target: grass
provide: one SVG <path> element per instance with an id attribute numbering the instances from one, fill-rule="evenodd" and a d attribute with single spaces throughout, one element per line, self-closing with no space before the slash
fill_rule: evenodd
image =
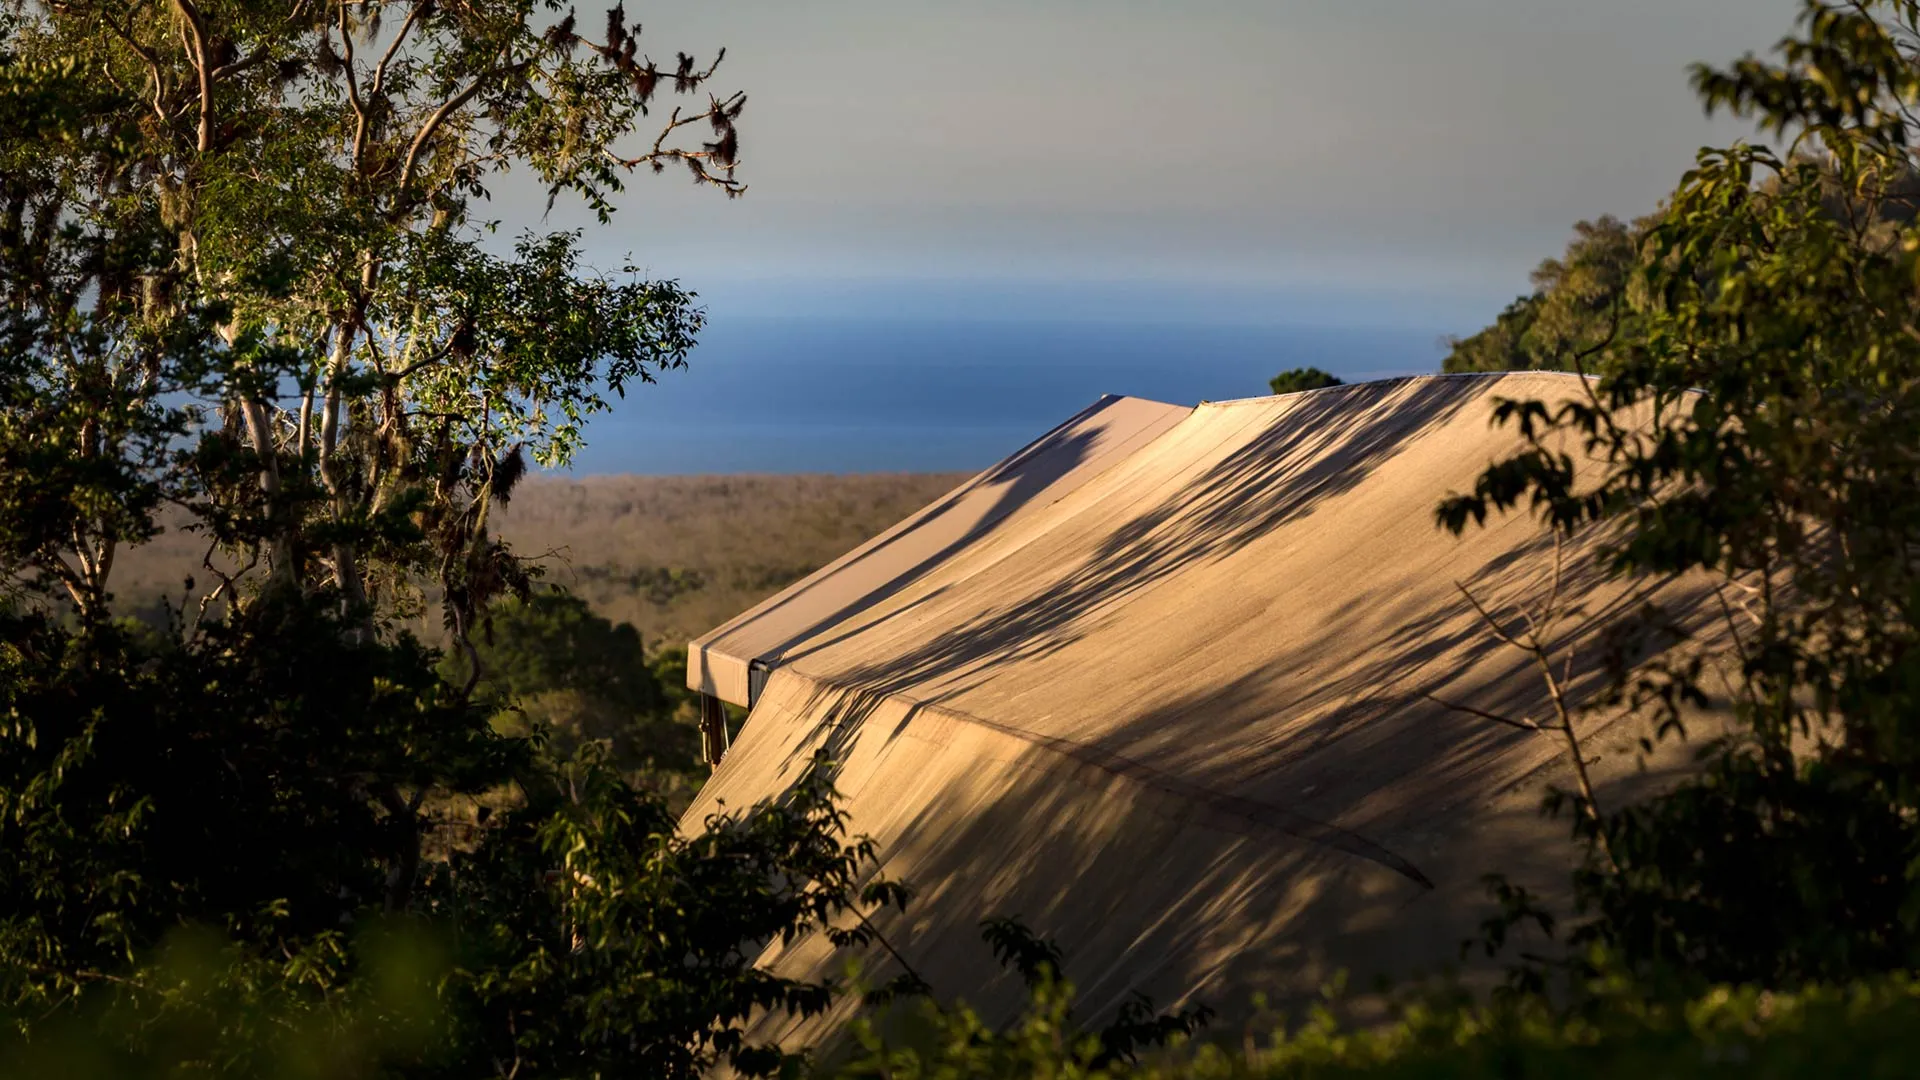
<path id="1" fill-rule="evenodd" d="M 784 475 L 541 477 L 528 479 L 493 517 L 497 529 L 524 555 L 540 555 L 547 581 L 574 591 L 606 618 L 638 627 L 650 650 L 696 637 L 861 543 L 964 481 L 965 474 Z M 185 578 L 195 575 L 202 590 L 209 576 L 199 566 L 206 545 L 197 536 L 170 529 L 148 544 L 121 553 L 115 573 L 116 591 L 131 610 L 152 609 L 164 595 L 178 604 Z"/>

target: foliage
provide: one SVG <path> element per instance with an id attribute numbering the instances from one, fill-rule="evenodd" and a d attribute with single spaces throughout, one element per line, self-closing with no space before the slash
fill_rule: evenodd
<path id="1" fill-rule="evenodd" d="M 1288 369 L 1269 380 L 1271 392 L 1276 395 L 1293 393 L 1325 388 L 1344 384 L 1343 380 L 1315 367 Z"/>
<path id="2" fill-rule="evenodd" d="M 1575 235 L 1561 258 L 1544 260 L 1531 274 L 1534 292 L 1517 298 L 1488 327 L 1469 337 L 1452 339 L 1442 370 L 1449 372 L 1495 372 L 1539 369 L 1571 370 L 1577 357 L 1589 357 L 1602 348 L 1633 339 L 1637 335 L 1642 298 L 1633 285 L 1633 274 L 1642 262 L 1641 240 L 1653 219 L 1641 219 L 1629 225 L 1609 216 L 1575 224 Z"/>
<path id="3" fill-rule="evenodd" d="M 1172 1037 L 1135 1056 L 1099 1062 L 1100 1041 L 1071 1018 L 1069 984 L 1050 980 L 1029 986 L 1029 1005 L 1014 1023 L 995 1031 L 965 1006 L 926 1009 L 930 1026 L 920 1036 L 886 1039 L 865 1025 L 853 1060 L 812 1070 L 820 1077 L 913 1080 L 1021 1077 L 1090 1080 L 1299 1080 L 1336 1077 L 1418 1080 L 1549 1077 L 1631 1080 L 1650 1076 L 1802 1079 L 1832 1076 L 1903 1076 L 1920 1047 L 1920 988 L 1909 975 L 1810 987 L 1787 993 L 1722 985 L 1680 1000 L 1648 999 L 1635 982 L 1616 973 L 1596 980 L 1587 997 L 1594 1005 L 1576 1016 L 1556 1011 L 1527 996 L 1478 1004 L 1453 991 L 1409 997 L 1389 1024 L 1359 1030 L 1338 1019 L 1336 991 L 1297 1020 L 1228 1044 Z M 448 1013 L 432 986 L 454 969 L 443 942 L 413 926 L 386 926 L 285 963 L 314 970 L 359 965 L 365 974 L 346 991 L 321 992 L 282 978 L 203 935 L 178 938 L 136 976 L 142 989 L 102 994 L 30 1043 L 0 1038 L 0 1074 L 132 1078 L 211 1074 L 245 1077 L 335 1078 L 413 1072 L 471 1076 L 445 1043 Z"/>
<path id="4" fill-rule="evenodd" d="M 323 1080 L 376 1075 L 397 1063 L 433 1061 L 445 1031 L 434 988 L 449 968 L 443 945 L 417 924 L 394 922 L 363 927 L 350 936 L 332 932 L 282 956 L 266 957 L 234 945 L 203 929 L 171 933 L 151 959 L 110 982 L 93 984 L 79 1003 L 50 1018 L 13 1015 L 0 1036 L 0 1075 L 115 1080 L 206 1075 L 280 1080 Z"/>
<path id="5" fill-rule="evenodd" d="M 523 696 L 554 689 L 591 690 L 636 713 L 657 708 L 664 692 L 646 665 L 640 634 L 630 624 L 615 624 L 593 613 L 583 600 L 560 591 L 540 590 L 524 601 L 507 602 L 495 608 L 482 626 L 476 646 L 480 661 L 477 671 L 486 684 L 504 694 Z"/>
<path id="6" fill-rule="evenodd" d="M 1267 1034 L 1252 1032 L 1237 1045 L 1175 1041 L 1136 1060 L 1096 1061 L 1098 1042 L 1073 1023 L 1058 983 L 1036 986 L 1023 1017 L 1005 1032 L 993 1032 L 964 1007 L 936 1013 L 931 1034 L 911 1044 L 889 1043 L 866 1031 L 866 1056 L 830 1076 L 900 1080 L 1041 1077 L 1057 1080 L 1301 1080 L 1340 1077 L 1407 1080 L 1568 1077 L 1595 1080 L 1639 1080 L 1646 1077 L 1755 1077 L 1804 1080 L 1833 1076 L 1905 1076 L 1920 1045 L 1920 986 L 1906 976 L 1839 986 L 1811 986 L 1787 995 L 1725 985 L 1679 1001 L 1648 1001 L 1630 979 L 1597 980 L 1589 997 L 1602 1005 L 1575 1017 L 1555 1011 L 1533 997 L 1476 1004 L 1455 993 L 1436 993 L 1406 1001 L 1393 1023 L 1359 1030 L 1337 1019 L 1333 994 L 1299 1023 Z"/>
<path id="7" fill-rule="evenodd" d="M 707 771 L 700 758 L 696 719 L 686 705 L 684 648 L 648 655 L 637 630 L 626 622 L 617 625 L 593 612 L 583 599 L 557 590 L 540 589 L 523 601 L 513 599 L 496 605 L 479 629 L 470 661 L 461 653 L 448 655 L 441 672 L 453 686 L 466 686 L 478 660 L 477 690 L 498 710 L 495 727 L 516 734 L 545 731 L 560 756 L 567 757 L 584 741 L 604 744 L 614 765 L 631 774 L 641 770 L 697 776 Z"/>
<path id="8" fill-rule="evenodd" d="M 446 1017 L 411 1074 L 481 1076 L 514 1066 L 567 1075 L 641 1061 L 650 1076 L 690 1075 L 722 1055 L 748 1071 L 778 1065 L 778 1054 L 741 1042 L 740 1024 L 754 1008 L 820 1009 L 833 987 L 776 978 L 753 968 L 760 942 L 820 929 L 856 907 L 905 902 L 905 891 L 873 875 L 871 844 L 847 838 L 830 789 L 814 771 L 780 804 L 709 822 L 696 838 L 677 834 L 677 815 L 660 794 L 631 786 L 589 745 L 578 760 L 552 767 L 531 756 L 528 743 L 493 735 L 484 713 L 435 677 L 432 654 L 408 643 L 355 641 L 325 604 L 259 604 L 188 639 L 108 626 L 76 634 L 42 614 L 10 615 L 3 629 L 5 773 L 0 779 L 0 842 L 11 858 L 0 884 L 0 1010 L 18 1018 L 31 1051 L 90 1017 L 102 993 L 166 999 L 179 980 L 143 960 L 183 934 L 216 933 L 231 943 L 209 970 L 228 983 L 204 1008 L 230 1011 L 209 1054 L 242 1054 L 226 1040 L 261 1040 L 242 1057 L 273 1061 L 307 1027 L 348 1022 L 334 1013 L 375 990 L 365 969 L 345 961 L 345 930 L 409 916 L 450 955 L 430 1006 Z M 505 781 L 524 795 L 466 822 L 422 806 L 428 794 L 485 793 Z M 173 1017 L 106 1042 L 131 1060 L 175 1052 L 164 1036 L 186 1022 Z M 449 858 L 425 857 L 427 832 L 454 834 Z M 215 1071 L 247 1071 L 238 1058 Z"/>
<path id="9" fill-rule="evenodd" d="M 831 1003 L 834 986 L 777 976 L 755 966 L 759 944 L 820 930 L 848 945 L 867 941 L 863 910 L 906 903 L 907 891 L 874 873 L 871 841 L 845 839 L 845 817 L 817 762 L 780 804 L 745 815 L 715 815 L 691 838 L 676 832 L 676 818 L 659 796 L 632 788 L 590 754 L 487 832 L 479 844 L 437 868 L 426 889 L 454 935 L 461 966 L 448 983 L 447 1000 L 461 1022 L 450 1074 L 695 1076 L 721 1058 L 747 1074 L 775 1071 L 784 1059 L 777 1047 L 745 1043 L 740 1025 L 760 1009 L 810 1015 Z M 854 931 L 831 930 L 851 914 L 861 922 Z"/>
<path id="10" fill-rule="evenodd" d="M 754 966 L 760 943 L 826 928 L 850 913 L 907 901 L 905 889 L 871 874 L 872 845 L 844 838 L 844 819 L 821 772 L 813 769 L 781 804 L 708 820 L 704 833 L 687 838 L 659 796 L 631 788 L 590 754 L 486 829 L 471 849 L 426 869 L 412 919 L 388 925 L 362 917 L 352 938 L 336 927 L 286 939 L 271 953 L 245 941 L 184 925 L 164 935 L 154 962 L 80 973 L 61 1009 L 44 1013 L 45 997 L 14 996 L 15 1038 L 0 1045 L 0 1066 L 38 1061 L 64 1075 L 170 1075 L 185 1065 L 217 1075 L 359 1075 L 376 1065 L 399 1076 L 608 1075 L 692 1077 L 722 1059 L 749 1076 L 776 1071 L 788 1060 L 777 1048 L 745 1042 L 741 1022 L 760 1009 L 815 1013 L 832 999 L 834 986 L 772 976 Z"/>
<path id="11" fill-rule="evenodd" d="M 885 1035 L 872 1021 L 855 1021 L 856 1053 L 845 1062 L 815 1070 L 835 1080 L 1027 1077 L 1091 1080 L 1272 1080 L 1316 1077 L 1403 1078 L 1729 1076 L 1903 1075 L 1920 1044 L 1920 983 L 1906 973 L 1839 984 L 1814 983 L 1785 994 L 1723 983 L 1690 994 L 1654 993 L 1643 979 L 1601 948 L 1585 953 L 1576 1008 L 1560 1007 L 1541 994 L 1502 994 L 1484 1002 L 1446 983 L 1413 988 L 1398 995 L 1390 1022 L 1360 1027 L 1343 1018 L 1344 981 L 1329 985 L 1303 1018 L 1281 1019 L 1267 1034 L 1251 1027 L 1237 1044 L 1198 1039 L 1212 1015 L 1204 1008 L 1155 1015 L 1150 1002 L 1138 998 L 1102 1029 L 1089 1030 L 1072 1015 L 1073 989 L 1062 973 L 1062 952 L 1012 919 L 983 921 L 983 935 L 1003 964 L 1022 974 L 1029 998 L 1018 1018 L 997 1029 L 966 1005 L 923 1001 L 919 1027 L 896 1025 L 904 1034 Z"/>
<path id="12" fill-rule="evenodd" d="M 0 622 L 0 847 L 9 854 L 0 899 L 0 1008 L 55 1007 L 91 982 L 109 979 L 180 925 L 203 924 L 268 950 L 297 949 L 369 912 L 405 912 L 413 905 L 421 826 L 408 804 L 429 785 L 447 792 L 476 791 L 497 783 L 524 761 L 524 746 L 492 737 L 482 715 L 444 691 L 424 650 L 404 639 L 380 645 L 349 640 L 334 615 L 307 605 L 261 605 L 190 638 L 132 634 L 112 625 L 76 635 L 40 613 L 9 614 Z"/>
<path id="13" fill-rule="evenodd" d="M 982 936 L 1000 963 L 1020 974 L 1029 998 L 1021 1015 L 1002 1029 L 991 1028 L 965 1003 L 944 1005 L 929 997 L 921 1002 L 927 1045 L 895 1045 L 868 1020 L 855 1020 L 854 1035 L 859 1048 L 850 1061 L 832 1068 L 833 1077 L 902 1080 L 924 1077 L 1090 1077 L 1125 1071 L 1140 1061 L 1141 1052 L 1184 1043 L 1208 1024 L 1214 1014 L 1206 1005 L 1159 1014 L 1149 998 L 1135 993 L 1105 1026 L 1088 1030 L 1073 1017 L 1074 988 L 1064 975 L 1062 950 L 1014 918 L 994 917 L 982 921 Z"/>
<path id="14" fill-rule="evenodd" d="M 151 535 L 156 505 L 186 507 L 208 547 L 209 581 L 231 562 L 310 595 L 323 589 L 369 631 L 376 616 L 418 600 L 412 585 L 422 575 L 439 585 L 448 626 L 461 637 L 496 594 L 524 589 L 527 570 L 488 533 L 489 507 L 507 499 L 528 461 L 563 464 L 580 443 L 584 421 L 629 387 L 682 364 L 703 318 L 678 284 L 584 270 L 576 233 L 528 234 L 500 253 L 479 213 L 495 175 L 517 168 L 606 216 L 628 170 L 683 162 L 699 181 L 736 194 L 738 93 L 672 115 L 652 142 L 625 150 L 658 93 L 704 94 L 714 72 L 685 55 L 667 72 L 639 53 L 637 32 L 616 6 L 596 39 L 548 3 L 440 4 L 427 0 L 191 3 L 6 0 L 0 72 L 0 207 L 0 338 L 6 342 L 0 553 L 10 577 L 62 590 L 85 616 L 101 614 L 116 550 Z M 711 143 L 678 142 L 695 123 L 711 129 Z"/>
<path id="15" fill-rule="evenodd" d="M 1778 986 L 1907 970 L 1920 962 L 1920 666 L 1920 566 L 1912 557 L 1920 538 L 1920 346 L 1911 297 L 1920 273 L 1920 232 L 1899 206 L 1914 166 L 1907 109 L 1920 93 L 1912 52 L 1920 8 L 1903 0 L 1834 7 L 1810 2 L 1775 64 L 1750 57 L 1725 70 L 1697 67 L 1694 81 L 1710 108 L 1726 108 L 1794 141 L 1785 154 L 1749 145 L 1705 151 L 1646 235 L 1647 255 L 1634 279 L 1647 298 L 1641 330 L 1603 342 L 1575 365 L 1603 376 L 1574 402 L 1502 401 L 1497 418 L 1518 428 L 1526 444 L 1440 508 L 1440 521 L 1456 531 L 1505 510 L 1527 507 L 1563 533 L 1604 529 L 1610 568 L 1619 575 L 1698 575 L 1725 616 L 1713 633 L 1665 659 L 1616 658 L 1611 689 L 1595 705 L 1639 710 L 1664 738 L 1684 731 L 1685 710 L 1718 695 L 1732 709 L 1736 730 L 1708 745 L 1703 774 L 1666 796 L 1609 815 L 1581 835 L 1618 861 L 1592 860 L 1576 882 L 1584 916 L 1573 940 L 1607 944 L 1638 972 Z M 1563 437 L 1600 464 L 1582 471 Z"/>
<path id="16" fill-rule="evenodd" d="M 1495 322 L 1467 338 L 1448 338 L 1449 355 L 1443 361 L 1442 370 L 1449 373 L 1529 370 L 1536 366 L 1529 335 L 1545 297 L 1537 291 L 1516 298 L 1496 316 Z"/>

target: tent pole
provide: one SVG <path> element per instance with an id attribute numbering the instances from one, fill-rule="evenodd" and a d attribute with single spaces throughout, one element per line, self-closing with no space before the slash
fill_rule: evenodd
<path id="1" fill-rule="evenodd" d="M 711 767 L 717 768 L 730 744 L 723 703 L 716 697 L 702 692 L 700 696 L 701 713 L 700 728 L 703 757 Z"/>

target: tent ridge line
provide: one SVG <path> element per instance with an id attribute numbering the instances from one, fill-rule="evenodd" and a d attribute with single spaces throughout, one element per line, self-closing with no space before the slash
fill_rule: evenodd
<path id="1" fill-rule="evenodd" d="M 771 613 L 817 586 L 834 571 L 884 548 L 924 520 L 935 517 L 965 495 L 987 485 L 1001 468 L 1030 454 L 1037 447 L 1078 423 L 1111 406 L 1110 402 L 1126 400 L 1128 396 L 1102 393 L 1095 401 L 1033 439 L 1005 458 L 970 476 L 934 500 L 873 537 L 836 557 L 825 565 L 695 639 L 694 644 L 706 648 L 732 628 Z M 985 522 L 996 523 L 1008 515 L 1009 511 Z M 769 660 L 774 658 L 761 656 L 752 659 Z"/>
<path id="2" fill-rule="evenodd" d="M 1390 384 L 1406 384 L 1453 380 L 1484 380 L 1495 382 L 1511 376 L 1547 376 L 1555 378 L 1576 379 L 1592 383 L 1600 381 L 1601 377 L 1597 375 L 1535 369 L 1516 369 L 1501 371 L 1435 372 L 1392 376 L 1287 393 L 1204 401 L 1195 409 L 1248 404 L 1269 403 L 1283 399 L 1301 398 L 1312 395 L 1349 391 L 1357 387 L 1374 387 Z"/>
<path id="3" fill-rule="evenodd" d="M 1049 736 L 949 707 L 936 705 L 897 692 L 884 695 L 909 706 L 905 725 L 910 727 L 922 714 L 983 728 L 1066 758 L 1077 764 L 1192 803 L 1236 831 L 1247 831 L 1246 826 L 1275 832 L 1371 861 L 1393 871 L 1431 891 L 1437 886 L 1410 860 L 1356 832 L 1264 801 L 1234 795 L 1164 771 L 1117 752 L 1062 737 Z M 861 693 L 857 688 L 833 684 L 797 671 L 793 672 L 821 687 L 844 693 Z"/>

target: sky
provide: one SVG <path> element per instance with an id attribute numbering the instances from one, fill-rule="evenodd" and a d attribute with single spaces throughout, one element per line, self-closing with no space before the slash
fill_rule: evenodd
<path id="1" fill-rule="evenodd" d="M 728 49 L 717 84 L 750 95 L 742 123 L 744 199 L 695 188 L 679 173 L 637 177 L 613 224 L 602 228 L 563 208 L 537 221 L 538 197 L 507 183 L 496 212 L 509 224 L 585 225 L 592 258 L 615 267 L 626 255 L 701 292 L 714 318 L 770 316 L 1136 319 L 1377 325 L 1471 331 L 1525 286 L 1528 269 L 1561 248 L 1576 219 L 1644 213 L 1674 184 L 1700 146 L 1740 136 L 1737 123 L 1706 119 L 1687 85 L 1686 64 L 1768 47 L 1792 26 L 1792 0 L 809 0 L 662 0 L 628 7 L 654 57 Z"/>

